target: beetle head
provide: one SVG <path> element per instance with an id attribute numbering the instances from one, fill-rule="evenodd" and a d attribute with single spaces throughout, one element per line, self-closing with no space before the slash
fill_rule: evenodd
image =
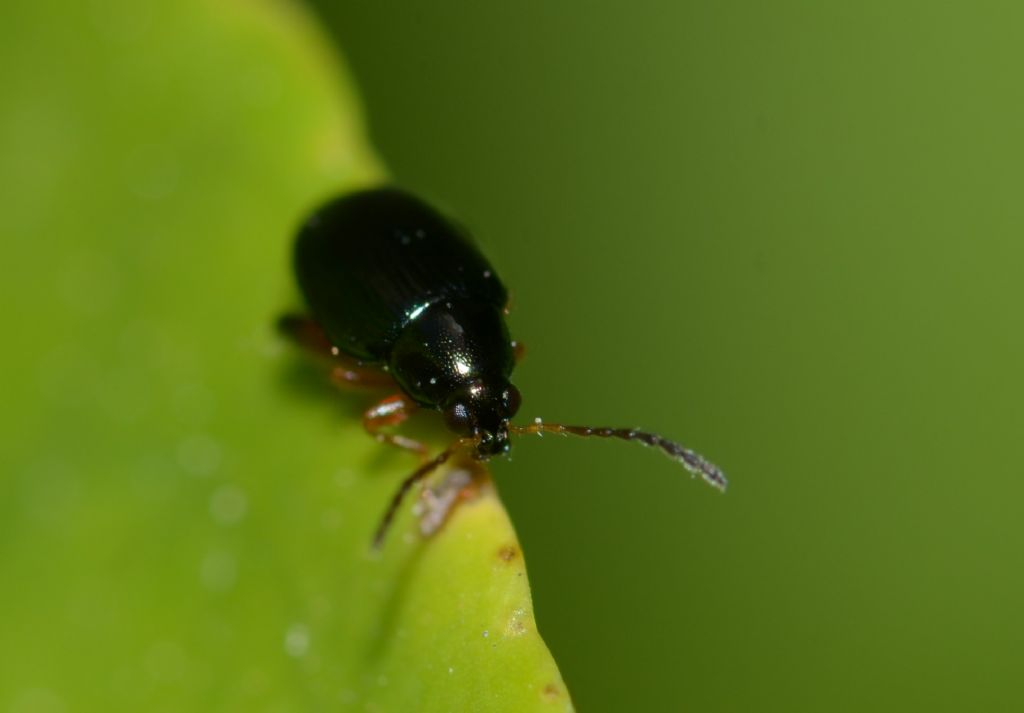
<path id="1" fill-rule="evenodd" d="M 449 429 L 461 436 L 474 439 L 476 446 L 476 458 L 483 460 L 510 451 L 508 423 L 518 410 L 521 398 L 515 386 L 503 380 L 499 383 L 474 382 L 467 387 L 456 392 L 446 403 L 443 409 L 445 421 Z"/>

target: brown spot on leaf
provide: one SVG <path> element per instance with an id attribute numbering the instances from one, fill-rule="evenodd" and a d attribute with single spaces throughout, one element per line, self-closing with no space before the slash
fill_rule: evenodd
<path id="1" fill-rule="evenodd" d="M 518 554 L 518 549 L 513 545 L 505 545 L 498 550 L 498 558 L 505 562 L 511 562 Z"/>
<path id="2" fill-rule="evenodd" d="M 542 691 L 542 697 L 547 701 L 555 701 L 561 696 L 561 692 L 558 686 L 553 683 L 548 683 Z"/>

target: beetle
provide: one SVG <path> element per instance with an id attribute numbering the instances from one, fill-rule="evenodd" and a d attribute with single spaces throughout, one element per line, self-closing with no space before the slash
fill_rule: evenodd
<path id="1" fill-rule="evenodd" d="M 554 433 L 617 438 L 655 446 L 721 491 L 728 484 L 721 470 L 690 449 L 658 435 L 636 429 L 574 426 L 536 421 L 523 425 L 511 424 L 522 398 L 510 379 L 522 347 L 511 339 L 505 320 L 509 295 L 499 276 L 463 229 L 422 200 L 397 187 L 380 187 L 339 196 L 317 209 L 299 230 L 294 247 L 294 268 L 309 314 L 285 314 L 279 321 L 280 330 L 294 341 L 330 360 L 330 378 L 338 385 L 393 389 L 394 393 L 364 412 L 363 425 L 374 438 L 419 455 L 422 464 L 400 483 L 380 522 L 372 542 L 379 547 L 407 491 L 457 453 L 467 452 L 480 462 L 510 451 L 509 434 Z M 417 408 L 439 411 L 456 441 L 432 459 L 425 444 L 386 429 L 402 424 Z"/>

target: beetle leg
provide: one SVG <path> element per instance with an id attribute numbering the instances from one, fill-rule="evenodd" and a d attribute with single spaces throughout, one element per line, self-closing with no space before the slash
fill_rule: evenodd
<path id="1" fill-rule="evenodd" d="M 281 316 L 278 320 L 277 325 L 280 332 L 301 346 L 322 356 L 332 356 L 332 344 L 318 324 L 311 318 L 299 314 L 289 313 Z"/>
<path id="2" fill-rule="evenodd" d="M 524 358 L 526 351 L 525 346 L 520 341 L 514 340 L 511 343 L 514 359 L 517 364 Z"/>
<path id="3" fill-rule="evenodd" d="M 424 536 L 429 536 L 440 530 L 447 521 L 461 501 L 475 498 L 481 484 L 487 482 L 488 472 L 485 466 L 474 458 L 463 455 L 441 481 L 435 485 L 429 485 L 423 489 L 420 501 L 419 524 L 420 533 Z"/>
<path id="4" fill-rule="evenodd" d="M 363 425 L 367 432 L 377 440 L 416 453 L 424 463 L 427 458 L 427 447 L 418 441 L 401 435 L 383 431 L 384 428 L 401 424 L 418 408 L 417 404 L 403 394 L 395 394 L 384 399 L 366 411 L 363 416 Z"/>
<path id="5" fill-rule="evenodd" d="M 353 358 L 340 352 L 330 341 L 319 325 L 311 318 L 295 314 L 286 314 L 279 319 L 278 326 L 281 332 L 302 347 L 331 361 L 330 380 L 338 386 L 349 388 L 385 388 L 394 385 L 393 380 L 388 374 L 373 366 L 364 364 Z"/>
<path id="6" fill-rule="evenodd" d="M 358 388 L 377 389 L 394 387 L 394 381 L 387 373 L 368 366 L 362 365 L 357 362 L 341 358 L 336 358 L 337 363 L 331 369 L 329 377 L 334 384 L 343 388 Z"/>

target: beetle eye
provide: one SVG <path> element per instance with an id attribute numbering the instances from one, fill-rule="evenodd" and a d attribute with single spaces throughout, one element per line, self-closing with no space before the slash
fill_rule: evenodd
<path id="1" fill-rule="evenodd" d="M 517 413 L 521 404 L 521 396 L 519 390 L 514 386 L 510 384 L 502 393 L 502 403 L 505 410 L 505 414 L 506 418 L 510 418 Z"/>
<path id="2" fill-rule="evenodd" d="M 473 420 L 465 403 L 457 402 L 447 408 L 444 412 L 444 417 L 447 427 L 452 431 L 460 435 L 467 436 L 472 435 L 473 429 Z"/>

